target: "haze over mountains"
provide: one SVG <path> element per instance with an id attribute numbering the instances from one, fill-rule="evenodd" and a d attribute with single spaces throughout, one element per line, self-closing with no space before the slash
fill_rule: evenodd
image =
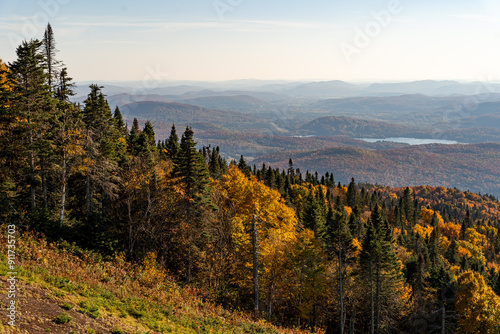
<path id="1" fill-rule="evenodd" d="M 136 117 L 142 125 L 147 119 L 153 122 L 158 140 L 166 139 L 173 123 L 179 128 L 192 125 L 199 146 L 221 146 L 227 159 L 238 159 L 242 154 L 247 161 L 271 164 L 276 167 L 284 167 L 290 156 L 299 168 L 312 171 L 332 172 L 344 181 L 354 176 L 358 181 L 367 182 L 374 181 L 396 186 L 428 184 L 456 187 L 500 195 L 500 175 L 495 166 L 500 166 L 500 158 L 496 153 L 499 147 L 488 145 L 452 145 L 410 146 L 406 144 L 386 142 L 368 143 L 358 139 L 398 137 L 438 140 L 452 140 L 463 144 L 500 143 L 500 84 L 480 82 L 434 81 L 430 80 L 410 82 L 357 84 L 340 81 L 296 82 L 251 80 L 235 80 L 223 82 L 181 82 L 157 83 L 131 82 L 103 84 L 111 108 L 119 107 L 128 124 Z M 79 83 L 75 100 L 83 101 L 88 88 L 86 83 Z M 409 162 L 402 158 L 409 154 L 416 158 Z M 399 173 L 387 171 L 406 170 L 404 178 Z"/>

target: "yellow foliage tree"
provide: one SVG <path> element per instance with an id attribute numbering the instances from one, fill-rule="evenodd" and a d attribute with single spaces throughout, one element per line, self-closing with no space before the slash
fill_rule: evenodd
<path id="1" fill-rule="evenodd" d="M 473 244 L 467 241 L 463 240 L 456 241 L 458 246 L 457 251 L 459 256 L 465 256 L 469 258 L 475 258 L 479 260 L 485 265 L 486 265 L 486 259 L 480 247 Z"/>
<path id="2" fill-rule="evenodd" d="M 347 218 L 348 217 L 352 214 L 352 208 L 348 206 L 344 206 L 344 210 L 346 214 Z"/>
<path id="3" fill-rule="evenodd" d="M 10 90 L 8 86 L 7 85 L 7 79 L 8 69 L 5 63 L 0 59 L 0 90 Z"/>
<path id="4" fill-rule="evenodd" d="M 477 232 L 475 229 L 471 228 L 467 228 L 465 232 L 465 238 L 467 241 L 475 246 L 481 247 L 484 251 L 487 247 L 488 243 L 487 238 L 486 236 L 482 234 Z"/>
<path id="5" fill-rule="evenodd" d="M 460 317 L 458 321 L 458 329 L 460 333 L 494 334 L 500 332 L 500 297 L 496 295 L 493 291 L 485 282 L 481 274 L 472 271 L 468 271 L 461 274 L 457 279 L 458 287 L 458 291 L 455 303 L 456 308 Z"/>
<path id="6" fill-rule="evenodd" d="M 288 207 L 278 191 L 271 189 L 258 180 L 252 175 L 248 178 L 235 166 L 230 166 L 228 173 L 213 185 L 220 196 L 224 197 L 233 209 L 230 215 L 232 238 L 235 249 L 236 258 L 241 260 L 235 265 L 234 279 L 239 286 L 246 288 L 250 288 L 252 281 L 251 277 L 252 257 L 251 227 L 254 214 L 257 221 L 257 236 L 259 252 L 259 273 L 264 284 L 264 289 L 271 303 L 277 287 L 277 274 L 285 262 L 285 251 L 287 244 L 295 242 L 296 238 L 296 227 L 297 221 L 294 210 Z"/>
<path id="7" fill-rule="evenodd" d="M 435 216 L 438 224 L 440 223 L 444 223 L 444 221 L 441 215 L 433 210 L 432 209 L 422 208 L 420 213 L 421 219 L 424 224 L 430 225 L 434 216 Z"/>
<path id="8" fill-rule="evenodd" d="M 429 226 L 421 226 L 420 224 L 416 224 L 413 228 L 413 233 L 418 234 L 421 238 L 426 239 L 429 237 L 433 230 L 433 227 Z"/>

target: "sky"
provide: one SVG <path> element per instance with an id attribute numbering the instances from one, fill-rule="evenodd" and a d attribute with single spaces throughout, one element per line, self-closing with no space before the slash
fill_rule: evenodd
<path id="1" fill-rule="evenodd" d="M 240 79 L 287 80 L 297 81 L 342 80 L 350 82 L 373 82 L 425 80 L 500 81 L 500 0 L 341 0 L 163 0 L 159 1 L 101 0 L 0 0 L 0 58 L 9 63 L 16 59 L 15 50 L 23 39 L 41 38 L 48 21 L 52 26 L 59 51 L 58 58 L 64 62 L 70 75 L 77 81 L 109 81 L 132 80 L 145 82 L 176 80 L 216 81 Z"/>

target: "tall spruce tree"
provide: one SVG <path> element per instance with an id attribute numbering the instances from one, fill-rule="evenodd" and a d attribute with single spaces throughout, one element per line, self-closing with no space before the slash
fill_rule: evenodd
<path id="1" fill-rule="evenodd" d="M 25 175 L 29 175 L 29 197 L 30 209 L 34 210 L 37 206 L 37 193 L 40 187 L 37 175 L 42 178 L 42 195 L 44 208 L 47 209 L 47 196 L 46 173 L 51 144 L 50 118 L 54 103 L 48 86 L 45 61 L 42 51 L 43 44 L 40 40 L 23 41 L 16 51 L 17 59 L 9 65 L 9 77 L 12 84 L 12 98 L 9 102 L 10 106 L 10 116 L 11 126 L 16 128 L 17 143 L 22 143 L 21 152 L 27 157 L 27 166 Z"/>
<path id="2" fill-rule="evenodd" d="M 166 149 L 168 153 L 168 155 L 174 162 L 180 149 L 179 142 L 179 138 L 176 131 L 175 124 L 173 124 L 171 130 L 171 131 L 166 143 Z"/>
<path id="3" fill-rule="evenodd" d="M 339 304 L 339 322 L 338 320 L 339 333 L 343 334 L 345 326 L 345 314 L 344 291 L 344 282 L 346 274 L 346 263 L 350 260 L 350 256 L 352 253 L 352 246 L 351 242 L 352 238 L 344 212 L 333 211 L 330 207 L 328 211 L 326 219 L 326 230 L 325 237 L 328 250 L 337 256 L 338 282 Z"/>
<path id="4" fill-rule="evenodd" d="M 118 106 L 116 106 L 113 115 L 113 119 L 115 127 L 120 133 L 122 137 L 126 138 L 127 136 L 127 127 L 125 123 L 122 115 L 120 110 Z"/>
<path id="5" fill-rule="evenodd" d="M 54 86 L 57 82 L 57 79 L 59 75 L 59 67 L 61 62 L 56 59 L 56 54 L 58 51 L 56 48 L 56 43 L 54 37 L 53 31 L 49 22 L 44 33 L 43 44 L 43 54 L 45 58 L 47 71 L 48 75 L 47 80 L 49 87 L 52 91 Z"/>
<path id="6" fill-rule="evenodd" d="M 79 109 L 70 101 L 70 97 L 74 95 L 72 79 L 68 76 L 66 67 L 59 72 L 58 82 L 56 86 L 55 95 L 57 102 L 56 110 L 57 114 L 57 127 L 56 144 L 58 148 L 56 165 L 60 171 L 60 184 L 61 194 L 59 210 L 59 227 L 62 227 L 65 219 L 66 203 L 68 188 L 68 180 L 72 173 L 72 164 L 76 164 L 75 160 L 83 155 L 83 146 L 79 138 L 84 133 L 83 128 L 83 123 Z"/>
<path id="7" fill-rule="evenodd" d="M 347 205 L 352 208 L 353 208 L 358 205 L 359 199 L 359 192 L 356 184 L 354 178 L 352 178 L 350 183 L 348 187 L 347 196 Z"/>
<path id="8" fill-rule="evenodd" d="M 363 242 L 362 251 L 360 255 L 360 280 L 366 283 L 370 300 L 369 317 L 370 320 L 369 329 L 370 334 L 379 333 L 386 328 L 388 323 L 390 323 L 391 313 L 387 310 L 397 311 L 398 306 L 393 296 L 397 296 L 398 290 L 401 294 L 402 279 L 396 255 L 393 249 L 393 245 L 392 234 L 383 220 L 379 206 L 375 204 L 370 219 L 370 224 Z M 397 316 L 397 312 L 393 312 L 392 316 Z M 382 310 L 385 310 L 383 317 Z"/>
<path id="9" fill-rule="evenodd" d="M 175 161 L 174 172 L 175 176 L 179 177 L 183 184 L 183 186 L 188 197 L 198 202 L 205 202 L 208 188 L 209 176 L 205 161 L 203 156 L 196 148 L 196 144 L 193 137 L 194 133 L 190 127 L 186 127 L 186 129 L 182 136 L 178 155 Z"/>
<path id="10" fill-rule="evenodd" d="M 108 203 L 116 196 L 118 189 L 117 184 L 119 180 L 116 175 L 117 163 L 118 155 L 120 151 L 117 148 L 119 141 L 120 135 L 113 125 L 113 120 L 109 106 L 105 99 L 100 86 L 92 84 L 87 98 L 84 102 L 85 106 L 82 113 L 86 128 L 85 133 L 85 147 L 87 156 L 90 160 L 86 170 L 86 214 L 88 219 L 99 211 L 101 218 L 105 217 L 107 212 L 106 207 L 102 204 Z"/>
<path id="11" fill-rule="evenodd" d="M 242 171 L 245 176 L 249 177 L 251 173 L 251 169 L 250 166 L 248 166 L 242 154 L 238 163 L 238 168 Z"/>
<path id="12" fill-rule="evenodd" d="M 204 221 L 201 217 L 209 211 L 210 200 L 208 182 L 209 184 L 209 175 L 205 160 L 203 156 L 196 148 L 196 143 L 193 138 L 194 133 L 190 127 L 187 127 L 181 138 L 179 153 L 174 161 L 174 175 L 178 178 L 187 198 L 184 204 L 184 219 L 187 227 L 190 231 L 188 235 L 187 264 L 186 280 L 191 282 L 193 262 L 193 258 L 196 246 L 200 241 L 204 228 Z"/>

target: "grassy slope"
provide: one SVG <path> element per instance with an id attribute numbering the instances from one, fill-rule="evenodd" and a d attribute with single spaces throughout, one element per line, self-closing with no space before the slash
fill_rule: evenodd
<path id="1" fill-rule="evenodd" d="M 245 313 L 228 311 L 219 306 L 204 302 L 198 295 L 198 291 L 190 287 L 180 287 L 162 271 L 158 270 L 154 261 L 147 261 L 141 265 L 126 263 L 120 255 L 108 261 L 102 260 L 99 255 L 81 251 L 67 244 L 50 244 L 41 238 L 25 233 L 21 236 L 17 233 L 17 268 L 19 281 L 17 286 L 18 316 L 17 326 L 13 328 L 7 325 L 5 308 L 8 302 L 6 274 L 9 270 L 6 265 L 6 230 L 3 224 L 0 228 L 0 268 L 1 272 L 0 285 L 0 302 L 4 310 L 1 317 L 0 332 L 7 333 L 180 333 L 306 333 L 296 330 L 277 328 L 263 321 L 255 321 Z M 59 324 L 54 320 L 63 313 L 67 314 L 73 319 L 65 324 Z"/>

